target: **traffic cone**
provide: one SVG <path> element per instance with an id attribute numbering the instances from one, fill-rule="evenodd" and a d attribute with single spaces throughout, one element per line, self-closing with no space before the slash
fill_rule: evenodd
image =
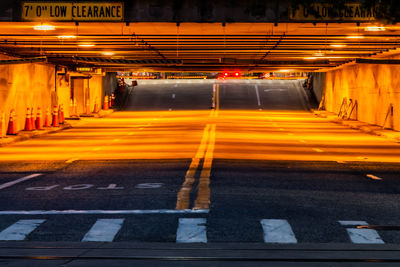
<path id="1" fill-rule="evenodd" d="M 42 115 L 41 114 L 41 110 L 39 106 L 37 109 L 37 114 L 35 122 L 36 125 L 36 129 L 39 130 L 43 130 L 42 123 L 41 124 L 41 119 Z"/>
<path id="2" fill-rule="evenodd" d="M 114 93 L 112 93 L 110 99 L 111 97 L 110 106 L 110 107 L 114 107 L 115 101 L 115 97 Z"/>
<path id="3" fill-rule="evenodd" d="M 24 131 L 32 131 L 31 116 L 30 108 L 27 108 L 26 118 L 25 122 L 25 126 Z"/>
<path id="4" fill-rule="evenodd" d="M 98 113 L 99 111 L 98 99 L 96 96 L 95 100 L 94 109 L 93 113 Z"/>
<path id="5" fill-rule="evenodd" d="M 109 96 L 105 95 L 104 102 L 103 110 L 108 110 L 109 108 L 108 97 Z"/>
<path id="6" fill-rule="evenodd" d="M 52 126 L 55 127 L 59 127 L 58 111 L 57 106 L 58 105 L 55 105 L 53 111 Z"/>
<path id="7" fill-rule="evenodd" d="M 17 135 L 16 127 L 15 116 L 15 111 L 13 108 L 10 113 L 10 116 L 8 126 L 7 135 Z"/>
<path id="8" fill-rule="evenodd" d="M 50 112 L 48 107 L 46 110 L 46 114 L 45 118 L 44 127 L 51 127 L 50 122 Z"/>
<path id="9" fill-rule="evenodd" d="M 31 122 L 32 130 L 36 130 L 35 121 L 34 109 L 32 106 L 31 111 Z"/>
<path id="10" fill-rule="evenodd" d="M 62 103 L 59 107 L 59 122 L 60 124 L 64 124 L 65 120 L 63 105 Z"/>

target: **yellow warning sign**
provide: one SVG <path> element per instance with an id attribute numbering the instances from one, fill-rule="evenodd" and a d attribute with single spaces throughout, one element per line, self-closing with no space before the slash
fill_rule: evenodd
<path id="1" fill-rule="evenodd" d="M 117 2 L 81 2 L 77 3 L 73 2 L 24 2 L 22 8 L 22 20 L 31 21 L 122 21 L 124 18 L 124 7 L 123 3 Z"/>
<path id="2" fill-rule="evenodd" d="M 364 8 L 361 3 L 351 3 L 345 4 L 344 8 L 334 8 L 333 5 L 327 4 L 314 4 L 308 7 L 301 5 L 296 9 L 292 8 L 290 10 L 290 14 L 289 19 L 295 21 L 313 21 L 317 20 L 324 21 L 370 21 L 375 20 L 376 13 L 374 8 Z"/>

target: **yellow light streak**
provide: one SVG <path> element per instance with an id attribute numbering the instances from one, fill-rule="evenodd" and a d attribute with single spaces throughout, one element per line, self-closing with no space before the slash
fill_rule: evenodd
<path id="1" fill-rule="evenodd" d="M 102 55 L 107 56 L 112 56 L 116 54 L 113 52 L 103 52 Z"/>
<path id="2" fill-rule="evenodd" d="M 358 35 L 350 35 L 345 38 L 352 39 L 364 39 L 365 37 L 366 36 Z"/>
<path id="3" fill-rule="evenodd" d="M 336 48 L 342 48 L 347 46 L 344 44 L 332 44 L 329 46 Z"/>

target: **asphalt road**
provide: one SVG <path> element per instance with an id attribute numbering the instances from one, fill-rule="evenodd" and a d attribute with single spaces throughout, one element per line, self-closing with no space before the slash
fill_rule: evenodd
<path id="1" fill-rule="evenodd" d="M 399 169 L 400 145 L 381 138 L 356 131 L 315 116 L 307 110 L 308 103 L 298 81 L 257 81 L 235 80 L 216 83 L 208 80 L 192 81 L 168 81 L 143 81 L 133 91 L 125 111 L 119 111 L 106 118 L 84 118 L 71 129 L 0 148 L 0 239 L 9 238 L 12 231 L 20 231 L 19 238 L 28 242 L 37 241 L 59 242 L 63 241 L 82 242 L 97 224 L 99 233 L 110 231 L 107 242 L 179 242 L 296 244 L 400 244 L 400 190 Z M 368 225 L 372 229 L 356 229 Z"/>

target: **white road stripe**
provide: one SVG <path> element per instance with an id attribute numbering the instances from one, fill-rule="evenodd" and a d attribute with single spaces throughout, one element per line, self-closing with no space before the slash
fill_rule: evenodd
<path id="1" fill-rule="evenodd" d="M 346 230 L 352 242 L 352 243 L 361 244 L 384 244 L 384 242 L 381 238 L 376 230 L 370 229 L 369 229 L 347 228 Z M 340 224 L 344 226 L 368 225 L 368 223 L 364 221 L 339 221 Z"/>
<path id="2" fill-rule="evenodd" d="M 377 176 L 370 174 L 368 174 L 365 176 L 374 180 L 383 180 L 383 179 Z"/>
<path id="3" fill-rule="evenodd" d="M 204 218 L 180 218 L 179 221 L 179 225 L 177 230 L 176 241 L 178 243 L 207 243 L 206 226 L 206 219 Z"/>
<path id="4" fill-rule="evenodd" d="M 46 220 L 42 219 L 35 219 L 33 220 L 20 220 L 7 228 L 1 232 L 0 233 L 0 240 L 3 241 L 20 241 L 25 239 L 27 235 L 28 235 L 33 231 L 41 224 Z"/>
<path id="5" fill-rule="evenodd" d="M 297 243 L 297 240 L 293 232 L 291 227 L 287 221 L 286 220 L 276 219 L 263 219 L 262 218 L 261 223 L 264 233 L 264 242 L 267 243 Z"/>
<path id="6" fill-rule="evenodd" d="M 82 240 L 82 242 L 112 242 L 117 234 L 121 228 L 124 221 L 124 219 L 98 219 L 91 229 L 87 232 Z"/>
<path id="7" fill-rule="evenodd" d="M 260 97 L 258 87 L 258 85 L 255 85 L 255 89 L 258 103 L 258 106 L 261 106 Z"/>
<path id="8" fill-rule="evenodd" d="M 10 187 L 14 185 L 36 177 L 43 175 L 44 174 L 38 173 L 34 174 L 32 174 L 18 179 L 14 181 L 8 182 L 1 185 L 0 186 L 0 190 L 3 189 Z"/>
<path id="9" fill-rule="evenodd" d="M 50 210 L 46 210 L 16 211 L 0 211 L 0 215 L 62 215 L 85 214 L 198 214 L 209 213 L 209 210 L 201 209 L 188 209 L 180 210 L 170 209 L 172 210 L 166 209 L 162 209 L 160 210 Z"/>

